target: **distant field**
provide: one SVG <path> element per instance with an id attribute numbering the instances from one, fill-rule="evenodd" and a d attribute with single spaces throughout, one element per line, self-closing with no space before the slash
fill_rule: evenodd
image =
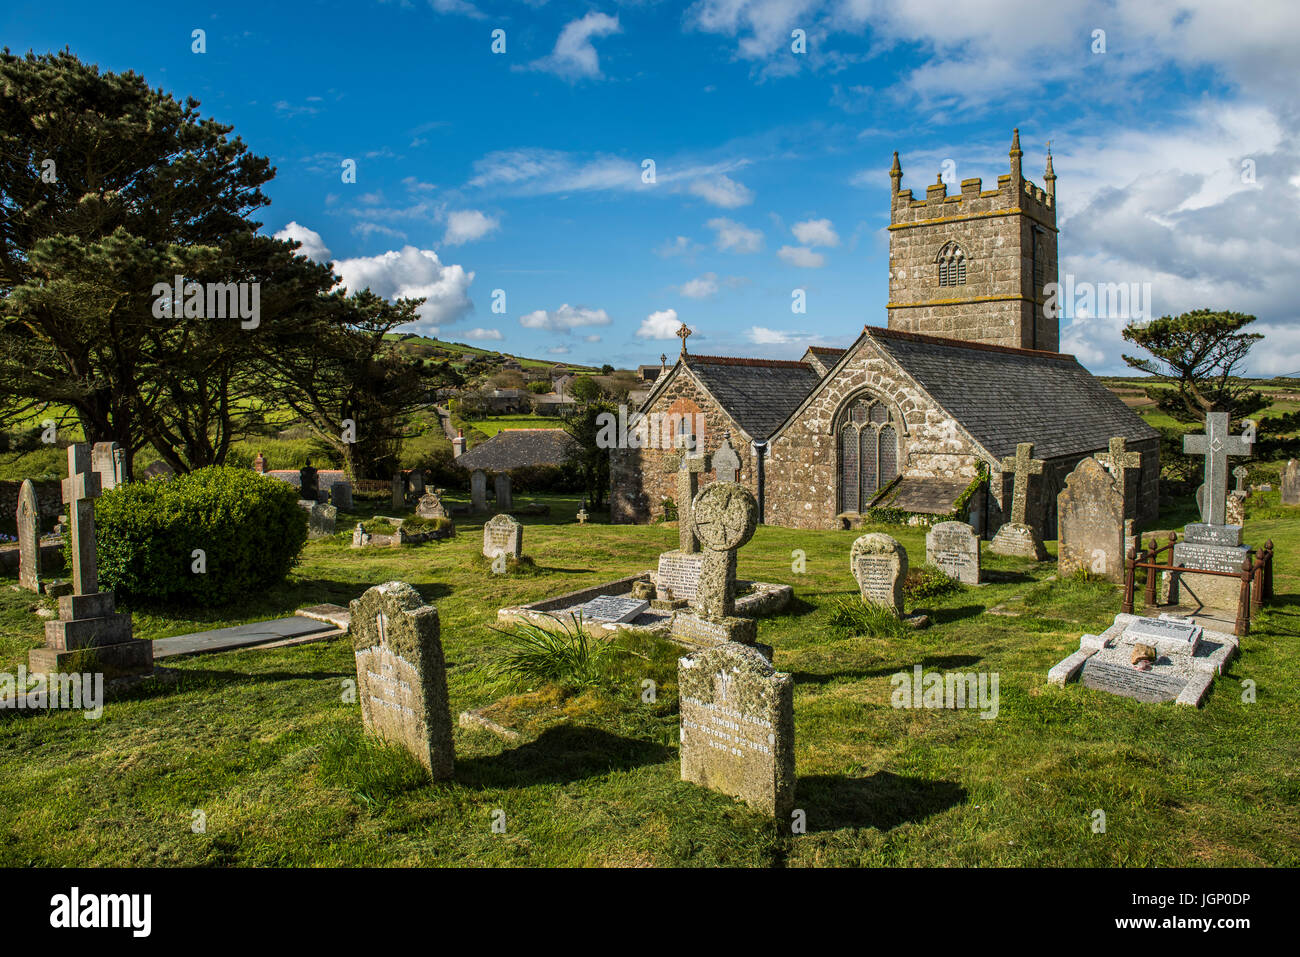
<path id="1" fill-rule="evenodd" d="M 505 429 L 563 428 L 563 421 L 556 417 L 530 415 L 528 416 L 509 416 L 493 417 L 484 419 L 466 420 L 468 424 L 478 429 L 490 437 Z"/>

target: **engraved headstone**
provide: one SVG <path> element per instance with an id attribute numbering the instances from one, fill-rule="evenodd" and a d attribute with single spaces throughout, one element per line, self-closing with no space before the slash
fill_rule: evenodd
<path id="1" fill-rule="evenodd" d="M 850 556 L 850 569 L 860 587 L 860 594 L 863 601 L 887 608 L 901 616 L 904 610 L 904 585 L 908 571 L 908 557 L 905 549 L 898 541 L 887 535 L 875 533 L 860 536 L 853 544 Z"/>
<path id="2" fill-rule="evenodd" d="M 392 509 L 397 510 L 401 510 L 405 508 L 405 481 L 401 472 L 396 472 L 391 479 L 391 497 L 390 504 Z"/>
<path id="3" fill-rule="evenodd" d="M 779 819 L 787 819 L 793 810 L 795 785 L 793 698 L 794 681 L 792 675 L 775 671 L 763 655 L 753 648 L 728 642 L 679 659 L 680 743 L 681 779 L 738 798 L 760 812 Z"/>
<path id="4" fill-rule="evenodd" d="M 700 574 L 704 559 L 703 554 L 685 555 L 678 551 L 660 553 L 655 581 L 661 599 L 665 597 L 665 590 L 670 591 L 674 599 L 693 600 L 696 595 Z"/>
<path id="5" fill-rule="evenodd" d="M 423 469 L 416 468 L 409 471 L 409 484 L 411 493 L 418 498 L 424 494 L 425 490 L 425 482 Z"/>
<path id="6" fill-rule="evenodd" d="M 1064 578 L 1082 569 L 1098 577 L 1120 582 L 1125 574 L 1124 552 L 1124 496 L 1117 483 L 1098 461 L 1085 457 L 1067 477 L 1065 488 L 1058 497 L 1058 573 Z"/>
<path id="7" fill-rule="evenodd" d="M 1190 622 L 1176 622 L 1163 619 L 1139 618 L 1129 624 L 1118 640 L 1125 644 L 1145 643 L 1154 646 L 1159 654 L 1190 656 L 1195 654 L 1203 628 Z"/>
<path id="8" fill-rule="evenodd" d="M 752 644 L 758 635 L 755 619 L 735 616 L 735 606 L 737 550 L 749 541 L 757 526 L 757 502 L 749 491 L 739 484 L 727 482 L 715 482 L 699 493 L 691 505 L 691 523 L 704 551 L 691 611 L 675 614 L 671 628 L 674 636 L 692 641 L 731 641 Z"/>
<path id="9" fill-rule="evenodd" d="M 39 509 L 34 485 L 31 480 L 24 480 L 20 489 L 16 518 L 19 549 L 19 586 L 34 592 L 40 592 L 40 550 Z"/>
<path id="10" fill-rule="evenodd" d="M 1000 527 L 990 545 L 990 550 L 997 554 L 1034 558 L 1041 561 L 1047 556 L 1042 544 L 1039 531 L 1027 522 L 1031 477 L 1043 473 L 1045 462 L 1032 458 L 1033 443 L 1019 443 L 1015 456 L 1004 459 L 1001 465 L 1003 472 L 1014 473 L 1011 519 Z"/>
<path id="11" fill-rule="evenodd" d="M 470 480 L 471 490 L 471 510 L 475 513 L 487 512 L 487 484 L 486 473 L 482 470 L 474 470 L 471 474 Z"/>
<path id="12" fill-rule="evenodd" d="M 1300 463 L 1295 459 L 1290 459 L 1282 473 L 1281 484 L 1281 505 L 1300 505 Z"/>
<path id="13" fill-rule="evenodd" d="M 504 514 L 498 514 L 484 524 L 482 553 L 485 557 L 492 558 L 500 554 L 516 557 L 522 555 L 522 544 L 523 526 L 511 516 Z"/>
<path id="14" fill-rule="evenodd" d="M 454 746 L 443 653 L 437 609 L 423 601 L 410 584 L 392 581 L 372 588 L 350 603 L 350 629 L 355 655 L 358 693 L 365 728 L 379 738 L 408 749 L 435 779 L 451 778 L 454 768 Z"/>
<path id="15" fill-rule="evenodd" d="M 942 569 L 949 577 L 967 584 L 979 584 L 981 567 L 979 541 L 971 526 L 964 522 L 951 521 L 934 524 L 926 534 L 926 561 Z"/>
<path id="16" fill-rule="evenodd" d="M 337 508 L 332 505 L 318 503 L 312 503 L 308 511 L 308 527 L 309 537 L 317 537 L 330 536 L 335 533 L 337 514 Z"/>
<path id="17" fill-rule="evenodd" d="M 99 476 L 101 492 L 108 491 L 126 482 L 125 467 L 125 451 L 117 442 L 100 442 L 93 445 L 91 455 L 92 470 Z"/>

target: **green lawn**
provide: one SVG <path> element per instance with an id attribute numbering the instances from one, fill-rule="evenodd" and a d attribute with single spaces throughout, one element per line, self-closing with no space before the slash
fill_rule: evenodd
<path id="1" fill-rule="evenodd" d="M 468 424 L 490 437 L 505 429 L 563 428 L 563 421 L 556 416 L 523 415 L 519 416 L 502 416 L 471 420 L 466 420 Z"/>
<path id="2" fill-rule="evenodd" d="M 760 640 L 774 645 L 776 667 L 794 674 L 798 807 L 807 811 L 808 833 L 793 835 L 724 796 L 678 781 L 675 645 L 643 642 L 620 657 L 601 688 L 580 692 L 549 686 L 508 697 L 491 714 L 524 736 L 510 745 L 484 730 L 456 728 L 457 772 L 454 783 L 429 784 L 406 755 L 374 745 L 362 733 L 359 706 L 342 701 L 343 682 L 356 674 L 346 639 L 282 650 L 247 651 L 180 660 L 180 685 L 111 702 L 98 722 L 70 713 L 0 715 L 0 865 L 716 865 L 768 867 L 834 865 L 1295 865 L 1300 862 L 1300 579 L 1295 569 L 1300 510 L 1278 507 L 1275 494 L 1256 498 L 1247 538 L 1278 543 L 1277 598 L 1201 710 L 1145 705 L 1081 688 L 1046 686 L 1046 670 L 1118 611 L 1119 591 L 1110 584 L 1052 580 L 1056 565 L 985 556 L 989 583 L 923 605 L 936 623 L 903 639 L 837 638 L 827 626 L 830 600 L 856 592 L 846 558 L 855 533 L 761 528 L 739 557 L 741 576 L 794 584 L 796 600 L 786 614 L 760 623 Z M 526 523 L 524 547 L 537 563 L 535 574 L 499 578 L 478 559 L 481 524 L 462 520 L 456 539 L 398 550 L 350 550 L 351 516 L 340 516 L 338 536 L 309 544 L 286 586 L 237 608 L 198 612 L 135 610 L 136 632 L 152 638 L 286 613 L 306 603 L 348 601 L 376 582 L 407 579 L 440 610 L 453 714 L 494 703 L 504 694 L 486 674 L 503 641 L 492 629 L 497 608 L 635 572 L 678 541 L 676 526 L 575 526 L 576 498 L 550 498 L 553 516 Z M 889 676 L 919 663 L 927 670 L 997 672 L 1001 699 L 996 720 L 981 720 L 977 711 L 894 710 Z M 31 598 L 0 581 L 0 657 L 11 672 L 42 636 Z M 915 564 L 923 558 L 923 531 L 890 527 Z M 640 702 L 645 677 L 659 685 L 656 704 Z M 1257 683 L 1258 702 L 1241 701 L 1244 679 Z M 792 573 L 793 551 L 806 553 L 807 573 Z M 1098 808 L 1107 814 L 1105 834 L 1089 827 Z M 505 812 L 505 834 L 490 828 L 497 810 Z M 191 831 L 195 811 L 205 813 L 206 831 Z"/>

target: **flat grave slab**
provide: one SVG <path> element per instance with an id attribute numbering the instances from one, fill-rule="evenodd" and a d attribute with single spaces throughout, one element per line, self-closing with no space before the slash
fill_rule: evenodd
<path id="1" fill-rule="evenodd" d="M 578 610 L 584 619 L 601 622 L 614 623 L 622 623 L 633 621 L 650 607 L 649 601 L 627 597 L 611 596 L 599 596 L 581 605 Z"/>
<path id="2" fill-rule="evenodd" d="M 321 633 L 332 633 L 338 629 L 334 624 L 304 617 L 293 617 L 246 624 L 157 640 L 153 642 L 154 659 L 190 654 L 209 653 L 253 646 Z"/>

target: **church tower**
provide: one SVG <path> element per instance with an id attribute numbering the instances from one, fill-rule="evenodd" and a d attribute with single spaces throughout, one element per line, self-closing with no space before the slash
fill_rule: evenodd
<path id="1" fill-rule="evenodd" d="M 998 177 L 996 189 L 983 191 L 980 178 L 962 180 L 959 193 L 949 196 L 941 175 L 920 200 L 901 188 L 902 172 L 896 151 L 891 171 L 890 260 L 888 323 L 889 329 L 980 343 L 1056 352 L 1059 347 L 1059 321 L 1044 314 L 1045 286 L 1058 280 L 1055 176 L 1049 151 L 1041 188 L 1023 177 L 1018 129 L 1013 132 L 1009 174 Z"/>

